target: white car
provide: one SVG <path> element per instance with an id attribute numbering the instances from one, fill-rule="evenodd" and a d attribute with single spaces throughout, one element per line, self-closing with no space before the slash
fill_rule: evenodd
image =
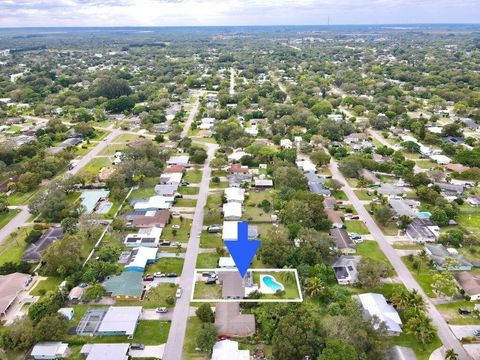
<path id="1" fill-rule="evenodd" d="M 178 288 L 176 291 L 176 298 L 180 298 L 182 296 L 182 292 L 183 292 L 182 288 Z"/>
<path id="2" fill-rule="evenodd" d="M 153 274 L 155 278 L 159 278 L 164 277 L 166 276 L 162 273 L 160 272 L 156 272 Z"/>
<path id="3" fill-rule="evenodd" d="M 156 313 L 167 313 L 168 311 L 169 310 L 165 307 L 160 307 L 155 309 Z"/>

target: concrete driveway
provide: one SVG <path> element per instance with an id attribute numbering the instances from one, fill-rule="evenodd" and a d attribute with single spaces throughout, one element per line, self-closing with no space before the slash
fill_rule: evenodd
<path id="1" fill-rule="evenodd" d="M 450 325 L 450 327 L 455 336 L 456 337 L 460 340 L 465 337 L 469 336 L 473 336 L 473 332 L 476 330 L 480 330 L 480 325 Z"/>
<path id="2" fill-rule="evenodd" d="M 166 344 L 164 344 L 160 345 L 146 346 L 144 350 L 130 350 L 129 352 L 129 356 L 135 358 L 154 358 L 161 359 L 163 356 L 165 345 Z"/>

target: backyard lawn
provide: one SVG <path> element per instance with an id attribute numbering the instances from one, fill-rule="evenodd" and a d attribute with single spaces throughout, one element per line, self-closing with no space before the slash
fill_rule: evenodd
<path id="1" fill-rule="evenodd" d="M 12 209 L 14 210 L 9 210 L 0 214 L 0 229 L 1 229 L 9 223 L 20 211 L 20 209 Z"/>
<path id="2" fill-rule="evenodd" d="M 479 229 L 480 227 L 480 213 L 460 213 L 457 218 L 458 225 L 468 228 Z"/>
<path id="3" fill-rule="evenodd" d="M 180 258 L 161 258 L 153 264 L 148 265 L 146 269 L 146 273 L 151 274 L 156 272 L 169 273 L 176 273 L 179 277 L 182 272 L 184 261 L 184 259 L 179 257 Z"/>
<path id="4" fill-rule="evenodd" d="M 94 158 L 88 162 L 86 166 L 80 170 L 81 175 L 93 176 L 97 176 L 100 171 L 103 167 L 109 166 L 111 165 L 111 161 L 110 159 L 105 157 L 100 157 L 102 158 Z"/>
<path id="5" fill-rule="evenodd" d="M 211 268 L 217 268 L 218 266 L 219 255 L 215 252 L 213 253 L 202 253 L 198 254 L 196 265 L 196 268 L 204 268 L 202 269 Z"/>
<path id="6" fill-rule="evenodd" d="M 360 235 L 365 235 L 369 234 L 369 232 L 367 228 L 362 221 L 354 220 L 346 220 L 344 221 L 346 228 L 347 232 L 352 233 L 356 233 Z"/>
<path id="7" fill-rule="evenodd" d="M 30 295 L 35 296 L 42 296 L 46 294 L 47 292 L 56 290 L 62 281 L 61 279 L 54 277 L 48 277 L 48 278 L 37 283 L 35 287 L 30 291 Z"/>

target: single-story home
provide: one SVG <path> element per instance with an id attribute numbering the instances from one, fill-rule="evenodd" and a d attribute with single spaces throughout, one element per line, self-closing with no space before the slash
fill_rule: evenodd
<path id="1" fill-rule="evenodd" d="M 223 222 L 222 231 L 222 239 L 225 241 L 234 241 L 238 240 L 238 221 L 225 221 Z M 254 225 L 249 224 L 248 227 L 248 236 L 249 240 L 259 239 L 258 238 L 258 227 Z"/>
<path id="2" fill-rule="evenodd" d="M 454 275 L 454 277 L 461 289 L 470 297 L 470 301 L 480 301 L 480 276 L 473 274 L 469 272 L 459 272 Z"/>
<path id="3" fill-rule="evenodd" d="M 430 158 L 433 161 L 441 165 L 446 165 L 451 163 L 452 161 L 452 159 L 444 155 L 438 154 L 440 155 L 431 155 Z"/>
<path id="4" fill-rule="evenodd" d="M 168 166 L 163 170 L 163 174 L 178 173 L 183 173 L 184 169 L 184 166 L 180 165 L 170 165 L 172 166 Z"/>
<path id="5" fill-rule="evenodd" d="M 165 196 L 174 196 L 178 191 L 179 183 L 174 183 L 176 184 L 160 184 L 156 185 L 154 189 L 156 194 L 158 195 Z"/>
<path id="6" fill-rule="evenodd" d="M 238 271 L 218 271 L 218 281 L 222 288 L 222 299 L 243 299 L 246 295 L 244 279 L 240 275 Z"/>
<path id="7" fill-rule="evenodd" d="M 183 175 L 182 173 L 165 173 L 160 176 L 160 181 L 159 179 L 160 185 L 172 185 L 176 184 L 177 185 L 181 183 Z"/>
<path id="8" fill-rule="evenodd" d="M 38 342 L 33 348 L 29 355 L 35 359 L 52 359 L 66 358 L 70 353 L 67 343 L 57 342 Z"/>
<path id="9" fill-rule="evenodd" d="M 230 187 L 225 189 L 224 193 L 227 203 L 234 202 L 240 203 L 240 204 L 244 202 L 245 196 L 245 189 L 237 187 Z"/>
<path id="10" fill-rule="evenodd" d="M 315 165 L 309 160 L 300 160 L 302 161 L 297 161 L 296 164 L 299 169 L 305 173 L 310 172 L 311 172 L 315 173 L 317 170 Z"/>
<path id="11" fill-rule="evenodd" d="M 64 308 L 60 308 L 57 312 L 65 316 L 69 321 L 73 318 L 74 312 L 74 308 L 72 307 L 62 307 Z"/>
<path id="12" fill-rule="evenodd" d="M 379 320 L 385 323 L 387 330 L 390 335 L 398 335 L 403 332 L 401 328 L 402 322 L 398 313 L 393 306 L 389 305 L 386 301 L 385 297 L 382 294 L 370 293 L 356 295 L 363 310 L 365 317 L 370 318 L 374 316 Z M 379 328 L 380 324 L 375 324 L 375 327 Z"/>
<path id="13" fill-rule="evenodd" d="M 211 360 L 250 360 L 250 350 L 240 350 L 238 342 L 227 339 L 216 342 L 213 347 Z"/>
<path id="14" fill-rule="evenodd" d="M 251 174 L 243 173 L 232 173 L 227 176 L 227 181 L 229 185 L 229 187 L 240 187 L 245 184 L 251 181 L 252 180 L 252 176 Z"/>
<path id="15" fill-rule="evenodd" d="M 426 243 L 425 248 L 427 254 L 432 260 L 437 270 L 441 271 L 446 270 L 453 271 L 470 271 L 473 266 L 467 259 L 453 249 L 446 249 L 443 245 L 439 244 L 430 244 Z M 450 266 L 446 269 L 443 267 L 447 259 L 451 259 L 455 260 L 459 264 Z"/>
<path id="16" fill-rule="evenodd" d="M 64 231 L 62 227 L 51 227 L 34 243 L 30 244 L 25 251 L 22 258 L 24 261 L 31 262 L 37 262 L 41 260 L 42 254 L 45 249 L 54 242 L 63 238 L 64 234 Z"/>
<path id="17" fill-rule="evenodd" d="M 240 203 L 234 202 L 231 202 L 223 204 L 223 215 L 225 220 L 240 220 L 242 215 L 242 204 Z"/>
<path id="18" fill-rule="evenodd" d="M 464 185 L 460 185 L 442 182 L 435 182 L 434 185 L 439 187 L 443 193 L 447 194 L 448 195 L 462 195 L 465 190 L 465 186 Z"/>
<path id="19" fill-rule="evenodd" d="M 241 164 L 237 163 L 233 164 L 227 169 L 227 171 L 230 174 L 234 174 L 239 173 L 248 174 L 249 172 L 249 167 L 247 166 L 242 166 Z"/>
<path id="20" fill-rule="evenodd" d="M 272 179 L 260 178 L 255 178 L 254 183 L 254 187 L 257 188 L 269 188 L 273 187 L 273 181 Z"/>
<path id="21" fill-rule="evenodd" d="M 437 240 L 439 236 L 439 227 L 433 223 L 430 219 L 420 218 L 414 218 L 411 223 L 407 226 L 406 231 L 407 236 L 413 241 L 422 243 L 429 242 L 433 242 Z"/>
<path id="22" fill-rule="evenodd" d="M 219 336 L 220 335 L 235 337 L 243 337 L 253 335 L 255 332 L 255 316 L 251 314 L 242 314 L 240 308 L 239 302 L 221 302 L 216 304 L 215 313 L 215 325 L 218 329 Z"/>
<path id="23" fill-rule="evenodd" d="M 69 293 L 67 298 L 68 298 L 69 301 L 73 303 L 77 303 L 81 301 L 84 293 L 85 292 L 85 288 L 77 286 L 73 288 L 72 288 Z"/>
<path id="24" fill-rule="evenodd" d="M 373 172 L 365 168 L 361 170 L 360 174 L 363 178 L 372 183 L 380 185 L 380 180 Z"/>
<path id="25" fill-rule="evenodd" d="M 132 338 L 135 332 L 142 310 L 142 306 L 111 306 L 107 311 L 101 322 L 101 323 L 97 331 L 98 335 L 103 336 L 110 336 L 123 335 Z"/>
<path id="26" fill-rule="evenodd" d="M 336 279 L 339 284 L 344 285 L 353 284 L 358 282 L 358 275 L 357 266 L 360 261 L 362 257 L 360 256 L 350 256 L 344 255 L 336 259 L 332 266 L 335 272 Z"/>
<path id="27" fill-rule="evenodd" d="M 139 201 L 134 203 L 134 210 L 159 210 L 164 209 L 162 210 L 170 209 L 173 205 L 175 198 L 172 196 L 163 196 L 157 195 L 149 198 L 148 201 Z"/>
<path id="28" fill-rule="evenodd" d="M 470 168 L 461 164 L 455 163 L 450 163 L 445 166 L 445 168 L 448 170 L 459 173 L 460 174 L 466 171 Z"/>
<path id="29" fill-rule="evenodd" d="M 342 221 L 343 212 L 334 210 L 332 209 L 325 209 L 325 212 L 328 218 L 332 223 L 332 228 L 342 228 L 344 224 L 343 219 Z"/>
<path id="30" fill-rule="evenodd" d="M 107 295 L 112 297 L 118 300 L 136 300 L 140 299 L 144 289 L 143 282 L 142 284 L 143 273 L 136 271 L 126 271 L 118 275 L 111 275 L 104 281 L 103 286 L 105 287 Z"/>
<path id="31" fill-rule="evenodd" d="M 157 248 L 153 247 L 145 247 L 141 246 L 143 247 L 138 247 L 133 249 L 128 257 L 125 267 L 125 272 L 139 272 L 143 273 L 147 265 L 154 263 L 157 259 Z"/>
<path id="32" fill-rule="evenodd" d="M 127 221 L 127 227 L 132 228 L 145 228 L 158 227 L 163 228 L 170 222 L 171 214 L 170 210 L 164 209 L 159 210 L 138 210 L 131 212 L 126 213 L 124 216 Z"/>
<path id="33" fill-rule="evenodd" d="M 17 273 L 13 273 L 5 275 L 0 275 L 0 316 L 4 316 L 8 311 L 10 307 L 15 301 L 21 292 L 27 290 L 31 286 L 32 282 L 32 275 L 26 274 L 15 272 Z"/>
<path id="34" fill-rule="evenodd" d="M 176 165 L 180 165 L 184 167 L 189 167 L 189 156 L 187 155 L 182 155 L 178 156 L 174 156 L 170 157 L 167 161 L 167 165 L 169 166 Z"/>
<path id="35" fill-rule="evenodd" d="M 148 247 L 158 247 L 158 245 L 163 229 L 159 227 L 153 227 L 149 228 L 141 228 L 137 234 L 129 234 L 125 237 L 124 244 L 129 247 L 137 247 L 141 246 Z"/>
<path id="36" fill-rule="evenodd" d="M 219 268 L 236 268 L 236 265 L 232 257 L 230 256 L 226 256 L 228 257 L 220 257 L 219 260 Z"/>
<path id="37" fill-rule="evenodd" d="M 336 246 L 337 249 L 344 254 L 352 254 L 356 252 L 356 247 L 354 243 L 350 237 L 345 229 L 337 228 L 335 228 L 330 231 L 330 235 L 334 238 Z"/>
<path id="38" fill-rule="evenodd" d="M 126 360 L 129 358 L 127 354 L 130 347 L 130 343 L 114 343 L 110 344 L 86 344 L 82 347 L 80 353 L 85 356 L 86 356 L 86 360 Z"/>
<path id="39" fill-rule="evenodd" d="M 395 213 L 397 217 L 404 216 L 408 216 L 409 218 L 413 218 L 416 216 L 416 212 L 414 209 L 417 205 L 418 207 L 418 202 L 411 200 L 407 200 L 395 198 L 390 198 L 388 201 L 389 205 L 391 206 Z"/>

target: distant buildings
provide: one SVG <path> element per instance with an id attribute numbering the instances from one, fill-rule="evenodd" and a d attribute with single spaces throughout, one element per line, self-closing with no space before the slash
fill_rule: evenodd
<path id="1" fill-rule="evenodd" d="M 439 244 L 425 244 L 425 249 L 428 256 L 432 259 L 433 263 L 437 270 L 441 271 L 445 270 L 454 271 L 470 271 L 473 266 L 468 260 L 461 255 L 454 249 L 446 249 L 443 245 Z"/>

